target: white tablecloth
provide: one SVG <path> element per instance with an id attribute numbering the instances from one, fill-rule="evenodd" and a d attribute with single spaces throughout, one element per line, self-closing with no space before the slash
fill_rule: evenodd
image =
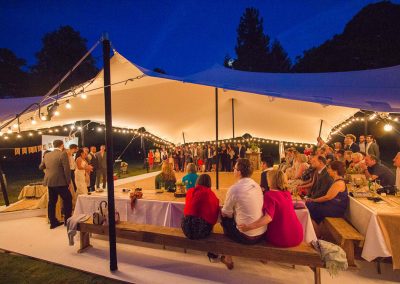
<path id="1" fill-rule="evenodd" d="M 115 207 L 120 215 L 121 221 L 127 221 L 138 224 L 149 224 L 170 227 L 180 227 L 183 214 L 184 202 L 165 201 L 138 199 L 134 211 L 131 210 L 130 205 L 130 199 L 127 197 L 115 197 Z M 90 215 L 97 210 L 101 201 L 107 200 L 107 196 L 103 195 L 79 195 L 75 207 L 74 214 L 88 214 Z M 316 239 L 316 235 L 313 227 L 309 213 L 307 209 L 301 209 L 295 211 L 304 230 L 304 241 L 309 242 Z"/>
<path id="2" fill-rule="evenodd" d="M 32 198 L 30 197 L 39 198 L 43 196 L 43 195 L 47 193 L 47 187 L 40 184 L 36 185 L 27 185 L 23 187 L 18 197 L 19 200 L 25 198 Z"/>
<path id="3" fill-rule="evenodd" d="M 377 215 L 374 211 L 358 201 L 356 198 L 350 197 L 349 209 L 347 213 L 347 218 L 350 222 L 365 238 L 364 246 L 362 252 L 362 257 L 368 261 L 371 261 L 378 257 L 389 257 L 392 255 L 388 249 L 377 219 Z"/>

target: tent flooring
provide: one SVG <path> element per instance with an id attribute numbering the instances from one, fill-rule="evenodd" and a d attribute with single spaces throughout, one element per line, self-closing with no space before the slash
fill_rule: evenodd
<path id="1" fill-rule="evenodd" d="M 283 283 L 294 283 L 298 284 L 313 283 L 313 275 L 310 269 L 306 267 L 298 266 L 294 269 L 290 266 L 271 262 L 264 264 L 260 262 L 235 257 L 235 268 L 231 271 L 227 270 L 222 263 L 210 263 L 204 254 L 192 251 L 185 254 L 182 250 L 167 247 L 165 251 L 159 246 L 153 246 L 143 247 L 132 244 L 122 243 L 117 244 L 119 271 L 114 273 L 109 272 L 108 251 L 108 242 L 102 239 L 92 238 L 93 247 L 82 254 L 77 253 L 79 244 L 76 242 L 74 246 L 69 246 L 65 227 L 61 226 L 53 230 L 49 229 L 46 219 L 42 217 L 33 217 L 14 220 L 2 221 L 0 228 L 0 249 L 13 252 L 54 263 L 107 277 L 135 283 Z M 339 283 L 343 284 L 350 283 L 394 283 L 400 281 L 400 273 L 393 271 L 390 264 L 382 264 L 382 274 L 378 275 L 375 268 L 375 264 L 364 261 L 356 261 L 360 269 L 343 272 L 333 279 L 326 270 L 322 271 L 322 283 Z"/>

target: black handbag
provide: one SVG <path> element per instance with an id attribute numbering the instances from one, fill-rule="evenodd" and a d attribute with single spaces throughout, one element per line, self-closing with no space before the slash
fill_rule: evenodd
<path id="1" fill-rule="evenodd" d="M 377 189 L 377 192 L 378 194 L 385 193 L 388 195 L 395 195 L 397 191 L 397 187 L 394 185 L 387 185 L 389 186 L 385 186 L 381 188 Z"/>

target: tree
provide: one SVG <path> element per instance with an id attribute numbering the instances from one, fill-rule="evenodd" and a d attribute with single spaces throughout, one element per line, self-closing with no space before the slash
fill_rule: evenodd
<path id="1" fill-rule="evenodd" d="M 304 52 L 302 56 L 297 58 L 297 62 L 293 68 L 294 72 L 330 72 L 360 70 L 386 67 L 400 64 L 400 36 L 399 32 L 400 22 L 400 5 L 394 4 L 390 2 L 385 1 L 368 5 L 364 8 L 348 22 L 343 32 L 335 36 L 321 45 L 310 49 Z"/>
<path id="2" fill-rule="evenodd" d="M 33 75 L 32 87 L 36 91 L 37 95 L 43 95 L 63 77 L 84 55 L 88 50 L 86 44 L 87 40 L 81 37 L 80 33 L 69 26 L 62 26 L 56 31 L 45 34 L 42 40 L 43 45 L 41 50 L 36 54 L 37 64 L 33 66 L 31 70 Z M 73 86 L 84 82 L 92 78 L 97 74 L 98 70 L 95 64 L 95 60 L 92 55 L 89 55 L 61 86 L 61 89 L 67 89 Z"/>
<path id="3" fill-rule="evenodd" d="M 268 61 L 269 49 L 269 37 L 263 33 L 263 19 L 259 15 L 259 11 L 254 8 L 246 8 L 245 13 L 241 16 L 239 25 L 237 29 L 237 43 L 235 49 L 238 58 L 233 63 L 233 68 L 239 70 L 258 72 L 264 72 L 269 71 Z"/>
<path id="4" fill-rule="evenodd" d="M 24 96 L 24 92 L 27 88 L 27 79 L 28 75 L 22 68 L 27 65 L 25 60 L 17 57 L 10 49 L 4 48 L 0 48 L 0 98 L 13 97 L 19 97 Z"/>
<path id="5" fill-rule="evenodd" d="M 286 51 L 284 50 L 282 46 L 278 40 L 275 40 L 272 45 L 271 50 L 269 57 L 270 71 L 273 72 L 290 72 L 291 68 L 291 62 Z"/>

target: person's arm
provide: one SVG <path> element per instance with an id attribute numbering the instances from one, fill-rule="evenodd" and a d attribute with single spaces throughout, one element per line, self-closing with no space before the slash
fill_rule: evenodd
<path id="1" fill-rule="evenodd" d="M 231 218 L 233 217 L 234 209 L 233 210 L 235 203 L 235 198 L 234 194 L 232 194 L 234 190 L 234 188 L 230 188 L 232 189 L 228 190 L 224 204 L 221 210 L 221 214 L 223 217 L 227 217 Z"/>
<path id="2" fill-rule="evenodd" d="M 39 169 L 42 170 L 46 169 L 46 168 L 45 164 L 44 159 L 43 159 L 39 166 Z"/>
<path id="3" fill-rule="evenodd" d="M 334 199 L 337 195 L 343 188 L 344 186 L 344 182 L 340 182 L 342 183 L 334 183 L 330 188 L 326 194 L 326 195 L 323 196 L 315 199 L 309 199 L 306 201 L 310 201 L 319 203 L 328 201 Z"/>
<path id="4" fill-rule="evenodd" d="M 67 184 L 68 186 L 71 182 L 71 172 L 70 167 L 69 158 L 66 152 L 62 152 L 61 155 L 61 161 L 64 171 L 64 173 Z"/>
<path id="5" fill-rule="evenodd" d="M 82 160 L 80 157 L 76 159 L 76 167 L 80 170 L 85 170 L 85 167 L 82 166 Z"/>
<path id="6" fill-rule="evenodd" d="M 265 215 L 264 215 L 256 221 L 250 224 L 245 224 L 237 225 L 240 231 L 245 232 L 251 230 L 252 230 L 268 225 L 272 220 L 272 218 L 267 214 Z"/>

